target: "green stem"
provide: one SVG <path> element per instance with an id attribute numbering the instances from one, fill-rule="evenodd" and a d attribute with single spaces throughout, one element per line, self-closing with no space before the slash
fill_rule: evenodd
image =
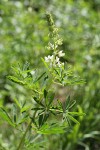
<path id="1" fill-rule="evenodd" d="M 18 147 L 16 150 L 20 150 L 22 147 L 23 146 L 26 135 L 32 123 L 32 120 L 31 120 L 26 129 L 25 133 L 23 135 Z M 33 118 L 34 116 L 35 118 L 36 113 L 35 111 Z"/>
<path id="2" fill-rule="evenodd" d="M 27 133 L 32 123 L 32 119 L 27 127 L 25 132 L 21 140 L 17 149 L 18 150 L 20 150 L 22 147 Z"/>

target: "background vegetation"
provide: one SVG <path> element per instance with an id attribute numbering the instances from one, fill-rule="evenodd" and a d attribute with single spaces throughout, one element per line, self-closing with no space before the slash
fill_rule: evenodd
<path id="1" fill-rule="evenodd" d="M 64 98 L 64 94 L 66 93 L 70 94 L 72 98 L 77 100 L 77 107 L 72 109 L 78 109 L 82 112 L 86 113 L 86 116 L 82 116 L 78 118 L 80 122 L 80 126 L 76 124 L 73 127 L 73 132 L 63 134 L 44 136 L 45 147 L 43 149 L 50 150 L 91 150 L 100 150 L 100 1 L 98 0 L 38 0 L 0 0 L 0 25 L 1 29 L 0 34 L 0 106 L 6 107 L 10 112 L 14 97 L 23 102 L 24 100 L 29 101 L 31 93 L 26 89 L 19 85 L 13 84 L 7 79 L 7 75 L 12 74 L 11 66 L 15 66 L 18 63 L 22 65 L 29 61 L 31 69 L 36 67 L 43 68 L 43 64 L 40 58 L 50 54 L 50 52 L 45 50 L 45 47 L 49 41 L 48 36 L 48 29 L 47 24 L 45 18 L 45 12 L 49 11 L 53 14 L 56 26 L 60 28 L 60 34 L 64 41 L 61 47 L 66 54 L 62 60 L 63 62 L 67 62 L 72 66 L 74 71 L 82 78 L 86 80 L 86 84 L 79 86 L 69 86 L 65 89 L 63 89 L 58 86 L 59 93 L 58 97 L 61 97 L 62 101 Z M 17 144 L 19 139 L 18 133 L 13 129 L 5 122 L 0 117 L 0 145 L 7 150 L 9 149 L 13 150 Z M 41 147 L 36 149 L 42 149 Z"/>

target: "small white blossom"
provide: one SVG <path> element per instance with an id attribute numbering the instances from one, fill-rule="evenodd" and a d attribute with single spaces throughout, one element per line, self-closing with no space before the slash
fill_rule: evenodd
<path id="1" fill-rule="evenodd" d="M 64 66 L 64 63 L 59 62 L 57 63 L 58 67 L 60 67 Z"/>
<path id="2" fill-rule="evenodd" d="M 50 58 L 50 59 L 53 63 L 54 58 L 53 54 Z"/>
<path id="3" fill-rule="evenodd" d="M 54 55 L 50 55 L 52 56 L 48 55 L 46 58 L 45 56 L 45 62 L 49 63 L 50 67 L 52 66 L 56 67 L 56 66 L 60 67 L 64 66 L 64 63 L 60 62 L 60 58 L 56 56 L 56 59 Z"/>
<path id="4" fill-rule="evenodd" d="M 57 64 L 59 61 L 59 57 L 56 57 L 56 60 L 55 60 Z"/>
<path id="5" fill-rule="evenodd" d="M 65 52 L 64 54 L 62 50 L 58 52 L 59 57 L 61 57 L 65 56 Z"/>
<path id="6" fill-rule="evenodd" d="M 48 57 L 45 57 L 45 62 L 49 62 L 49 61 Z"/>
<path id="7" fill-rule="evenodd" d="M 45 62 L 53 62 L 54 56 L 52 55 L 53 56 L 48 55 L 48 57 L 45 57 Z"/>

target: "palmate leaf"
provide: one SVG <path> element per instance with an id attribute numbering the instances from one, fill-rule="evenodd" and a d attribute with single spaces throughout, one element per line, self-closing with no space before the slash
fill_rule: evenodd
<path id="1" fill-rule="evenodd" d="M 67 111 L 68 110 L 74 106 L 76 102 L 75 100 L 71 100 L 69 95 L 68 97 L 64 103 L 63 104 L 63 111 Z"/>
<path id="2" fill-rule="evenodd" d="M 60 134 L 68 131 L 71 129 L 66 125 L 64 125 L 59 123 L 55 123 L 49 124 L 47 123 L 43 125 L 37 132 L 37 133 L 44 134 Z"/>
<path id="3" fill-rule="evenodd" d="M 42 126 L 47 120 L 49 116 L 49 114 L 43 114 L 39 115 L 39 120 L 38 123 L 39 121 L 39 126 Z"/>
<path id="4" fill-rule="evenodd" d="M 15 127 L 15 125 L 12 121 L 10 117 L 6 111 L 5 109 L 4 111 L 4 109 L 0 107 L 0 116 L 12 126 Z"/>

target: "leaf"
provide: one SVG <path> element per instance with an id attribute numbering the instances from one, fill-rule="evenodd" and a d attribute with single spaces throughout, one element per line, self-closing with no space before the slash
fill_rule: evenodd
<path id="1" fill-rule="evenodd" d="M 55 93 L 51 91 L 50 91 L 48 95 L 48 105 L 49 107 L 52 103 L 54 99 L 55 95 Z"/>
<path id="2" fill-rule="evenodd" d="M 79 113 L 83 113 L 82 107 L 79 105 L 77 106 L 78 110 Z M 82 115 L 81 117 L 80 115 L 79 120 L 82 121 L 84 117 Z"/>
<path id="3" fill-rule="evenodd" d="M 67 114 L 68 118 L 74 122 L 74 123 L 79 124 L 80 124 L 76 119 L 71 116 L 72 115 Z"/>
<path id="4" fill-rule="evenodd" d="M 71 108 L 75 105 L 76 101 L 74 100 L 70 100 L 70 96 L 69 95 L 65 103 L 64 102 L 64 106 L 66 109 L 67 110 Z"/>
<path id="5" fill-rule="evenodd" d="M 21 110 L 21 106 L 17 99 L 14 98 L 14 101 Z"/>
<path id="6" fill-rule="evenodd" d="M 25 113 L 20 114 L 17 124 L 20 124 L 24 122 L 28 119 L 28 114 L 24 112 Z"/>
<path id="7" fill-rule="evenodd" d="M 24 106 L 21 110 L 21 112 L 24 112 L 30 109 L 31 107 L 31 105 L 26 105 L 28 106 Z"/>
<path id="8" fill-rule="evenodd" d="M 29 143 L 27 147 L 28 149 L 29 150 L 34 150 L 32 149 L 39 150 L 41 149 L 44 150 L 45 148 L 45 142 L 46 144 L 47 140 L 40 141 L 38 142 L 37 140 L 37 142 L 33 140 L 33 141 Z M 39 136 L 40 136 L 40 135 L 39 134 Z M 37 137 L 37 139 L 38 139 L 38 138 Z M 44 149 L 42 149 L 42 148 L 43 148 Z"/>
<path id="9" fill-rule="evenodd" d="M 42 126 L 47 120 L 49 116 L 49 113 L 44 114 L 44 113 L 40 115 L 39 118 L 39 126 Z"/>
<path id="10" fill-rule="evenodd" d="M 46 72 L 42 73 L 34 82 L 34 83 L 38 81 L 44 76 Z"/>
<path id="11" fill-rule="evenodd" d="M 79 116 L 83 116 L 87 114 L 84 113 L 74 112 L 68 112 L 69 115 Z"/>
<path id="12" fill-rule="evenodd" d="M 8 76 L 7 78 L 13 82 L 17 83 L 21 85 L 25 85 L 26 83 L 13 76 Z"/>
<path id="13" fill-rule="evenodd" d="M 54 68 L 55 72 L 59 75 L 59 71 L 58 73 L 57 69 Z"/>
<path id="14" fill-rule="evenodd" d="M 17 118 L 15 113 L 14 116 L 14 121 L 16 124 L 16 118 Z"/>
<path id="15" fill-rule="evenodd" d="M 69 127 L 65 125 L 62 124 L 61 126 L 60 123 L 56 123 L 48 124 L 47 123 L 43 125 L 37 132 L 37 133 L 44 134 L 60 134 L 65 132 L 68 131 Z"/>
<path id="16" fill-rule="evenodd" d="M 19 74 L 19 69 L 18 68 L 14 66 L 14 68 L 12 65 L 11 67 L 14 73 L 15 72 L 17 74 Z"/>
<path id="17" fill-rule="evenodd" d="M 7 112 L 2 108 L 0 108 L 0 116 L 12 126 L 15 127 L 15 125 L 12 121 Z"/>
<path id="18" fill-rule="evenodd" d="M 39 108 L 35 107 L 35 108 L 30 109 L 32 110 L 36 110 L 36 111 L 45 109 L 43 108 Z"/>
<path id="19" fill-rule="evenodd" d="M 69 118 L 66 116 L 66 120 L 68 123 L 71 128 L 71 123 Z"/>
<path id="20" fill-rule="evenodd" d="M 47 93 L 46 89 L 44 89 L 44 98 L 46 99 L 48 92 Z"/>
<path id="21" fill-rule="evenodd" d="M 71 102 L 69 108 L 71 108 L 75 105 L 76 101 L 74 100 L 72 101 Z"/>
<path id="22" fill-rule="evenodd" d="M 48 108 L 49 108 L 49 107 L 54 99 L 55 93 L 51 91 L 47 92 L 45 89 L 44 91 L 45 103 Z"/>
<path id="23" fill-rule="evenodd" d="M 39 114 L 39 119 L 38 124 L 39 122 L 39 127 L 42 126 L 43 122 L 43 114 L 41 114 L 40 116 Z"/>
<path id="24" fill-rule="evenodd" d="M 18 122 L 18 124 L 22 124 L 24 122 L 29 118 L 26 117 L 22 119 Z"/>
<path id="25" fill-rule="evenodd" d="M 34 101 L 43 107 L 45 106 L 38 100 L 37 101 L 37 97 L 33 97 Z"/>
<path id="26" fill-rule="evenodd" d="M 65 102 L 64 104 L 65 106 L 66 111 L 68 108 L 69 110 L 70 102 L 70 96 L 68 96 L 68 97 Z"/>
<path id="27" fill-rule="evenodd" d="M 49 113 L 46 113 L 44 116 L 43 120 L 43 124 L 46 122 L 49 116 Z"/>

